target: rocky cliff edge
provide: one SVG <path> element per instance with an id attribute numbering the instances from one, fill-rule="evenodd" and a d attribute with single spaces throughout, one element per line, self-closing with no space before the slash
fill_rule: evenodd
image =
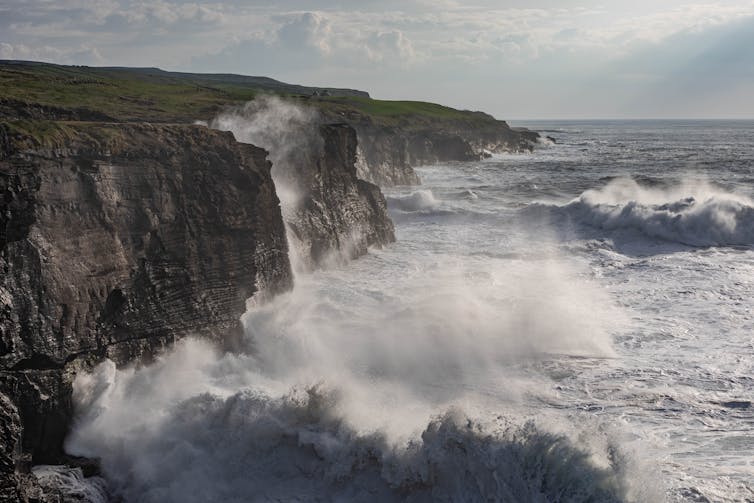
<path id="1" fill-rule="evenodd" d="M 0 495 L 7 499 L 34 499 L 28 473 L 31 464 L 66 462 L 61 446 L 72 417 L 71 384 L 75 373 L 106 357 L 120 363 L 147 361 L 178 338 L 196 334 L 232 346 L 241 333 L 240 319 L 249 298 L 261 291 L 273 294 L 290 288 L 292 283 L 285 230 L 265 150 L 236 142 L 232 135 L 198 126 L 13 121 L 0 124 L 0 400 L 3 406 L 0 420 Z"/>

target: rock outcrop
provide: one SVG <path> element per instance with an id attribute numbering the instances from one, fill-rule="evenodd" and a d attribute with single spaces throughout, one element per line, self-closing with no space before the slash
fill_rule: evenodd
<path id="1" fill-rule="evenodd" d="M 101 112 L 90 110 L 82 107 L 74 108 L 70 108 L 47 105 L 8 98 L 0 97 L 0 116 L 4 119 L 20 120 L 20 119 L 43 120 L 88 121 L 101 121 L 116 122 L 115 119 Z"/>
<path id="2" fill-rule="evenodd" d="M 332 123 L 315 109 L 294 101 L 267 96 L 258 98 L 240 107 L 231 107 L 208 122 L 210 127 L 232 132 L 239 141 L 261 146 L 269 150 L 272 163 L 272 176 L 280 198 L 283 215 L 288 231 L 294 267 L 302 271 L 310 271 L 324 266 L 349 260 L 365 254 L 370 246 L 379 247 L 395 241 L 393 225 L 387 213 L 385 200 L 378 186 L 359 179 L 356 166 L 358 142 L 355 130 L 346 123 Z"/>
<path id="3" fill-rule="evenodd" d="M 352 259 L 365 254 L 370 246 L 381 246 L 395 241 L 393 224 L 388 215 L 384 196 L 376 185 L 358 178 L 356 167 L 357 139 L 355 130 L 347 124 L 326 124 L 318 127 L 322 140 L 321 149 L 313 149 L 309 161 L 286 171 L 286 184 L 293 187 L 299 198 L 288 208 L 284 208 L 284 213 L 289 230 L 293 235 L 292 240 L 300 249 L 299 258 L 305 262 L 304 266 L 309 269 L 320 267 L 330 262 L 339 262 L 345 259 Z"/>
<path id="4" fill-rule="evenodd" d="M 359 177 L 380 186 L 411 185 L 420 184 L 420 179 L 412 167 L 442 162 L 479 160 L 489 156 L 493 153 L 530 152 L 539 139 L 539 134 L 528 130 L 511 128 L 503 121 L 496 121 L 490 117 L 482 124 L 465 126 L 461 124 L 439 124 L 435 127 L 424 127 L 414 128 L 409 125 L 391 127 L 376 125 L 367 118 L 355 116 L 350 123 L 358 130 L 359 148 L 357 165 Z"/>
<path id="5" fill-rule="evenodd" d="M 72 417 L 71 384 L 76 372 L 107 356 L 118 364 L 147 360 L 180 337 L 199 335 L 230 345 L 241 333 L 240 319 L 249 298 L 261 291 L 272 294 L 289 289 L 292 283 L 284 225 L 265 150 L 236 142 L 231 134 L 196 126 L 21 122 L 0 123 L 0 399 L 3 409 L 0 419 L 0 496 L 13 495 L 14 481 L 26 477 L 31 464 L 66 462 L 61 447 Z"/>

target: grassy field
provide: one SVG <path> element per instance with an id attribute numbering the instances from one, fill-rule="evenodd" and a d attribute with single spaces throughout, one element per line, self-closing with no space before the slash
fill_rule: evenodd
<path id="1" fill-rule="evenodd" d="M 370 99 L 366 93 L 344 89 L 327 89 L 329 96 L 312 96 L 315 92 L 320 93 L 322 89 L 287 84 L 263 77 L 213 74 L 182 74 L 151 68 L 98 68 L 9 61 L 0 61 L 0 99 L 67 109 L 91 111 L 106 115 L 116 121 L 185 122 L 209 119 L 225 107 L 251 100 L 261 93 L 271 93 L 291 98 L 304 105 L 316 107 L 332 118 L 342 117 L 357 122 L 368 121 L 380 125 L 405 128 L 434 127 L 450 124 L 477 127 L 498 123 L 491 116 L 478 112 L 461 111 L 436 104 L 412 101 L 387 101 Z"/>
<path id="2" fill-rule="evenodd" d="M 227 103 L 251 100 L 261 90 L 247 86 L 218 83 L 211 86 L 192 79 L 182 79 L 144 72 L 122 70 L 46 65 L 20 65 L 0 62 L 0 97 L 26 102 L 71 109 L 82 108 L 105 114 L 117 120 L 132 121 L 183 122 L 205 117 L 214 113 Z"/>

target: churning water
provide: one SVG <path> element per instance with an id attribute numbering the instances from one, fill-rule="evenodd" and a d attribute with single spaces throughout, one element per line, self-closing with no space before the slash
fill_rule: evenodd
<path id="1" fill-rule="evenodd" d="M 513 502 L 754 501 L 754 122 L 574 122 L 529 125 L 556 138 L 558 144 L 541 146 L 531 155 L 507 155 L 483 161 L 421 167 L 422 187 L 386 190 L 399 242 L 345 266 L 298 277 L 295 290 L 245 314 L 248 353 L 220 355 L 201 341 L 186 340 L 150 368 L 120 370 L 107 363 L 77 380 L 74 392 L 80 418 L 66 445 L 70 453 L 101 458 L 111 493 L 130 501 L 500 501 Z"/>

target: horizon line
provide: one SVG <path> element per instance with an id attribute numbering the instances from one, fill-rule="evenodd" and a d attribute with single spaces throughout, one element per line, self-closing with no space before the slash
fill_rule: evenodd
<path id="1" fill-rule="evenodd" d="M 514 118 L 498 119 L 507 122 L 566 122 L 611 121 L 705 121 L 754 121 L 754 116 L 749 117 L 609 117 L 577 118 Z"/>

